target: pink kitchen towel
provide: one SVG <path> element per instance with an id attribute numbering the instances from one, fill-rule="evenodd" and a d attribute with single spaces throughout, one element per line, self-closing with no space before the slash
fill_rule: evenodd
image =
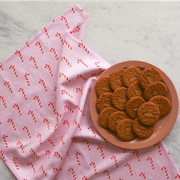
<path id="1" fill-rule="evenodd" d="M 63 13 L 62 13 L 34 37 L 17 50 L 0 64 L 0 156 L 5 163 L 17 179 L 22 180 L 93 180 L 151 180 L 180 179 L 180 173 L 162 141 L 149 148 L 138 150 L 127 150 L 113 145 L 102 138 L 93 125 L 89 112 L 89 100 L 91 89 L 99 75 L 110 66 L 108 63 L 88 48 L 82 42 L 83 35 L 87 18 L 83 10 L 77 4 Z"/>

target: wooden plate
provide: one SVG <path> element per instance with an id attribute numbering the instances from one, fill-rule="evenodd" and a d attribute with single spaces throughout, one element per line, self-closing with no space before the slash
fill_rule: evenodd
<path id="1" fill-rule="evenodd" d="M 128 142 L 123 141 L 121 140 L 114 134 L 100 126 L 98 122 L 98 114 L 96 108 L 96 104 L 97 96 L 95 90 L 95 84 L 93 87 L 91 92 L 89 106 L 90 104 L 90 114 L 94 125 L 97 130 L 106 140 L 119 147 L 129 149 L 140 149 L 149 147 L 157 143 L 165 137 L 171 130 L 177 118 L 178 112 L 178 104 L 179 106 L 178 100 L 178 96 L 175 88 L 171 80 L 170 79 L 162 70 L 155 66 L 149 63 L 145 62 L 132 60 L 133 61 L 125 61 L 114 65 L 109 68 L 102 73 L 99 77 L 100 78 L 104 76 L 108 76 L 113 72 L 118 69 L 125 68 L 131 66 L 136 66 L 140 68 L 154 67 L 155 68 L 160 72 L 162 79 L 167 86 L 168 88 L 168 93 L 167 97 L 170 101 L 172 105 L 172 108 L 168 115 L 161 119 L 155 124 L 155 128 L 153 133 L 150 137 L 143 140 L 136 139 L 132 141 Z"/>

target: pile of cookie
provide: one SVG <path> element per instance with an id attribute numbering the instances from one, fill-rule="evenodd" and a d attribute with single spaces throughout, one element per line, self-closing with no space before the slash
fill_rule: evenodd
<path id="1" fill-rule="evenodd" d="M 97 95 L 97 99 L 96 104 L 98 115 L 98 121 L 101 126 L 106 129 L 118 136 L 121 140 L 126 141 L 130 141 L 136 139 L 144 139 L 152 135 L 154 128 L 155 123 L 160 119 L 167 115 L 171 109 L 171 103 L 167 97 L 166 98 L 168 90 L 166 84 L 162 80 L 160 72 L 156 68 L 152 67 L 141 69 L 135 66 L 131 66 L 126 68 L 115 70 L 111 75 L 102 77 L 98 79 L 95 85 L 95 90 Z"/>

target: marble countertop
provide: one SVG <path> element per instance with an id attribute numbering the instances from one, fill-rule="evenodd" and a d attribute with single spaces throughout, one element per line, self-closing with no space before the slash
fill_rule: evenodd
<path id="1" fill-rule="evenodd" d="M 62 12 L 76 4 L 82 7 L 86 13 L 88 17 L 83 43 L 98 54 L 112 65 L 127 60 L 142 60 L 153 64 L 163 70 L 168 75 L 175 85 L 179 97 L 180 95 L 180 85 L 179 81 L 180 73 L 180 40 L 180 2 L 127 2 L 94 1 L 90 2 L 86 1 L 72 1 L 60 2 L 54 1 L 40 2 L 29 1 L 31 2 L 0 2 L 0 61 L 6 58 L 44 27 Z M 165 137 L 164 141 L 179 170 L 180 168 L 180 118 L 179 114 L 177 120 L 171 132 Z M 2 161 L 0 159 L 0 180 L 9 180 L 13 179 L 12 175 Z"/>

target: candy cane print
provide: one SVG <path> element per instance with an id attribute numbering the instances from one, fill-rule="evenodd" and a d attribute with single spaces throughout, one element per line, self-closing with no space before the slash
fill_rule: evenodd
<path id="1" fill-rule="evenodd" d="M 71 9 L 74 14 L 75 12 L 75 10 L 73 6 Z"/>
<path id="2" fill-rule="evenodd" d="M 29 73 L 25 73 L 24 76 L 28 86 L 30 86 L 30 83 L 28 77 L 29 77 Z"/>
<path id="3" fill-rule="evenodd" d="M 42 136 L 39 132 L 37 136 L 39 139 L 40 144 L 42 144 Z"/>
<path id="4" fill-rule="evenodd" d="M 39 105 L 41 109 L 42 107 L 42 106 L 39 96 L 37 96 L 35 95 L 33 99 L 36 100 L 37 100 L 37 101 Z"/>
<path id="5" fill-rule="evenodd" d="M 31 56 L 29 60 L 30 61 L 32 61 L 33 62 L 35 67 L 36 67 L 36 70 L 38 68 L 37 63 L 34 57 Z"/>
<path id="6" fill-rule="evenodd" d="M 92 162 L 89 164 L 89 165 L 93 167 L 95 175 L 96 174 L 97 174 L 96 166 L 95 162 L 90 161 Z"/>
<path id="7" fill-rule="evenodd" d="M 93 134 L 95 138 L 96 136 L 95 131 L 93 127 L 91 126 L 89 126 L 88 129 L 92 129 L 91 130 Z"/>
<path id="8" fill-rule="evenodd" d="M 50 130 L 50 124 L 48 119 L 44 118 L 43 123 L 44 121 L 47 125 L 48 130 Z"/>
<path id="9" fill-rule="evenodd" d="M 13 159 L 13 163 L 14 163 L 17 170 L 19 170 L 19 167 L 16 161 L 17 159 L 15 156 Z"/>
<path id="10" fill-rule="evenodd" d="M 116 156 L 112 155 L 114 156 L 111 157 L 112 161 L 113 159 L 117 168 L 119 167 L 118 164 Z"/>
<path id="11" fill-rule="evenodd" d="M 48 106 L 51 106 L 54 112 L 57 116 L 61 117 L 62 116 L 58 114 L 53 103 L 51 102 L 49 102 Z"/>
<path id="12" fill-rule="evenodd" d="M 162 155 L 162 151 L 159 143 L 158 143 L 153 146 L 157 146 L 158 147 L 159 155 Z"/>
<path id="13" fill-rule="evenodd" d="M 71 106 L 65 105 L 64 106 L 64 110 L 68 109 L 69 111 L 73 113 L 74 111 L 69 107 Z"/>
<path id="14" fill-rule="evenodd" d="M 70 167 L 68 170 L 68 171 L 72 173 L 74 180 L 76 180 L 76 177 L 74 169 Z"/>
<path id="15" fill-rule="evenodd" d="M 21 92 L 25 100 L 27 100 L 27 97 L 23 88 L 21 88 L 17 91 L 20 92 Z"/>
<path id="16" fill-rule="evenodd" d="M 29 152 L 32 152 L 35 157 L 39 158 L 39 157 L 35 151 L 34 152 L 34 148 L 33 150 L 31 147 Z"/>
<path id="17" fill-rule="evenodd" d="M 3 152 L 2 151 L 1 149 L 0 154 L 1 156 L 3 161 L 6 162 L 6 159 Z"/>
<path id="18" fill-rule="evenodd" d="M 31 115 L 33 119 L 33 120 L 36 124 L 36 119 L 34 114 L 33 111 L 29 110 L 28 115 Z"/>
<path id="19" fill-rule="evenodd" d="M 147 161 L 151 163 L 151 166 L 153 170 L 155 169 L 153 161 L 151 157 L 149 157 L 148 156 Z"/>
<path id="20" fill-rule="evenodd" d="M 63 44 L 67 45 L 70 50 L 72 50 L 72 48 L 70 44 L 65 40 L 64 40 Z"/>
<path id="21" fill-rule="evenodd" d="M 178 174 L 176 174 L 175 179 L 176 179 L 180 180 L 180 175 Z"/>
<path id="22" fill-rule="evenodd" d="M 85 113 L 79 106 L 78 109 L 82 114 L 84 117 L 85 115 Z"/>
<path id="23" fill-rule="evenodd" d="M 12 93 L 14 92 L 12 90 L 10 84 L 8 81 L 5 81 L 4 85 L 7 86 L 11 94 Z"/>
<path id="24" fill-rule="evenodd" d="M 167 169 L 165 166 L 162 166 L 161 171 L 162 169 L 165 173 L 166 177 L 166 179 L 169 179 L 169 177 Z"/>
<path id="25" fill-rule="evenodd" d="M 50 157 L 50 150 L 46 150 L 45 153 L 45 155 L 48 155 L 48 160 Z"/>
<path id="26" fill-rule="evenodd" d="M 46 34 L 46 37 L 49 38 L 49 35 L 46 27 L 44 27 L 44 30 Z"/>
<path id="27" fill-rule="evenodd" d="M 147 180 L 146 177 L 145 173 L 141 172 L 139 176 L 142 177 L 143 177 L 144 180 Z"/>
<path id="28" fill-rule="evenodd" d="M 22 153 L 24 153 L 24 148 L 23 150 L 22 142 L 19 141 L 15 144 L 18 145 L 21 149 Z"/>
<path id="29" fill-rule="evenodd" d="M 15 55 L 16 53 L 19 57 L 21 61 L 21 62 L 25 62 L 24 61 L 22 57 L 21 52 L 18 50 L 16 50 Z"/>
<path id="30" fill-rule="evenodd" d="M 133 174 L 132 169 L 129 163 L 126 163 L 125 166 L 126 167 L 128 168 L 131 175 L 132 177 Z"/>
<path id="31" fill-rule="evenodd" d="M 61 93 L 62 95 L 65 94 L 72 98 L 73 98 L 73 96 L 65 90 L 61 90 Z"/>
<path id="32" fill-rule="evenodd" d="M 84 175 L 82 178 L 82 180 L 87 180 L 87 176 Z"/>
<path id="33" fill-rule="evenodd" d="M 83 95 L 82 88 L 76 88 L 76 92 L 81 92 L 81 95 Z"/>
<path id="34" fill-rule="evenodd" d="M 29 42 L 27 40 L 26 45 L 28 48 L 29 46 Z"/>
<path id="35" fill-rule="evenodd" d="M 50 51 L 51 52 L 54 54 L 56 60 L 58 60 L 58 58 L 55 48 L 51 48 Z"/>
<path id="36" fill-rule="evenodd" d="M 46 64 L 44 68 L 49 70 L 50 75 L 53 76 L 53 75 L 50 65 Z"/>
<path id="37" fill-rule="evenodd" d="M 18 105 L 19 104 L 14 103 L 13 108 L 16 108 L 20 116 L 22 115 L 21 111 Z"/>
<path id="38" fill-rule="evenodd" d="M 16 129 L 13 119 L 11 119 L 9 118 L 7 122 L 12 124 L 12 126 L 14 130 L 15 132 L 16 130 Z"/>
<path id="39" fill-rule="evenodd" d="M 81 63 L 82 64 L 86 67 L 88 67 L 88 66 L 82 59 L 78 59 L 77 62 L 77 63 Z"/>
<path id="40" fill-rule="evenodd" d="M 66 74 L 65 76 L 65 73 L 59 73 L 59 77 L 64 77 L 69 83 L 70 81 L 69 79 Z"/>
<path id="41" fill-rule="evenodd" d="M 48 140 L 52 146 L 55 146 L 54 142 L 50 139 Z"/>
<path id="42" fill-rule="evenodd" d="M 29 163 L 28 161 L 27 166 L 31 166 L 33 170 L 34 173 L 36 173 L 36 171 L 34 166 L 30 161 Z"/>
<path id="43" fill-rule="evenodd" d="M 2 64 L 0 62 L 0 69 L 3 70 Z"/>
<path id="44" fill-rule="evenodd" d="M 85 82 L 86 80 L 87 79 L 80 74 L 78 74 L 77 77 L 77 79 L 83 79 Z"/>
<path id="45" fill-rule="evenodd" d="M 61 19 L 61 21 L 64 21 L 67 28 L 69 28 L 69 27 L 66 17 L 62 16 Z"/>
<path id="46" fill-rule="evenodd" d="M 72 66 L 66 57 L 62 56 L 64 57 L 61 57 L 61 61 L 65 61 L 66 62 L 68 66 L 72 67 Z"/>
<path id="47" fill-rule="evenodd" d="M 9 69 L 13 71 L 16 78 L 17 77 L 18 77 L 17 71 L 16 70 L 14 66 L 12 65 L 10 65 Z"/>
<path id="48" fill-rule="evenodd" d="M 6 135 L 5 135 L 2 137 L 5 144 L 6 148 L 8 148 L 8 144 L 7 140 L 8 136 Z"/>
<path id="49" fill-rule="evenodd" d="M 70 31 L 70 34 L 72 34 L 80 31 L 80 27 L 78 25 L 75 29 L 75 30 Z"/>
<path id="50" fill-rule="evenodd" d="M 40 79 L 39 82 L 39 83 L 43 85 L 45 91 L 47 91 L 47 88 L 45 84 L 44 80 Z"/>
<path id="51" fill-rule="evenodd" d="M 7 108 L 7 106 L 5 100 L 3 96 L 0 96 L 0 102 L 2 100 L 4 107 Z"/>
<path id="52" fill-rule="evenodd" d="M 23 129 L 21 130 L 26 130 L 28 137 L 31 138 L 31 136 L 29 130 L 27 126 L 23 126 Z"/>
<path id="53" fill-rule="evenodd" d="M 106 173 L 109 180 L 111 180 L 110 174 L 108 170 L 106 170 L 102 173 Z"/>
<path id="54" fill-rule="evenodd" d="M 37 41 L 35 45 L 36 46 L 38 46 L 39 47 L 42 54 L 44 53 L 43 49 L 40 42 Z"/>
<path id="55" fill-rule="evenodd" d="M 43 165 L 42 167 L 41 165 L 40 170 L 42 170 L 43 173 L 46 177 L 47 175 L 47 174 L 43 168 Z"/>
<path id="56" fill-rule="evenodd" d="M 54 154 L 54 156 L 60 158 L 62 160 L 63 160 L 63 156 L 62 158 L 58 151 L 57 150 Z"/>
<path id="57" fill-rule="evenodd" d="M 138 151 L 136 149 L 135 151 L 134 149 L 133 154 L 135 154 L 138 160 L 139 162 L 140 160 L 140 156 L 138 155 L 140 155 Z"/>
<path id="58" fill-rule="evenodd" d="M 77 151 L 75 155 L 78 163 L 79 166 L 80 164 L 79 156 L 82 154 L 78 152 Z"/>
<path id="59" fill-rule="evenodd" d="M 78 47 L 80 47 L 86 51 L 88 54 L 89 52 L 89 51 L 83 43 L 82 42 L 78 44 Z"/>
<path id="60" fill-rule="evenodd" d="M 97 150 L 100 150 L 102 158 L 104 159 L 105 157 L 104 156 L 104 152 L 102 148 L 102 146 L 98 146 Z"/>
<path id="61" fill-rule="evenodd" d="M 66 123 L 69 129 L 70 125 L 70 124 L 68 120 L 64 120 L 63 123 L 63 125 L 66 125 Z"/>
<path id="62" fill-rule="evenodd" d="M 90 148 L 90 144 L 88 140 L 87 139 L 83 139 L 83 143 L 84 141 L 87 145 L 88 150 L 92 150 Z"/>

